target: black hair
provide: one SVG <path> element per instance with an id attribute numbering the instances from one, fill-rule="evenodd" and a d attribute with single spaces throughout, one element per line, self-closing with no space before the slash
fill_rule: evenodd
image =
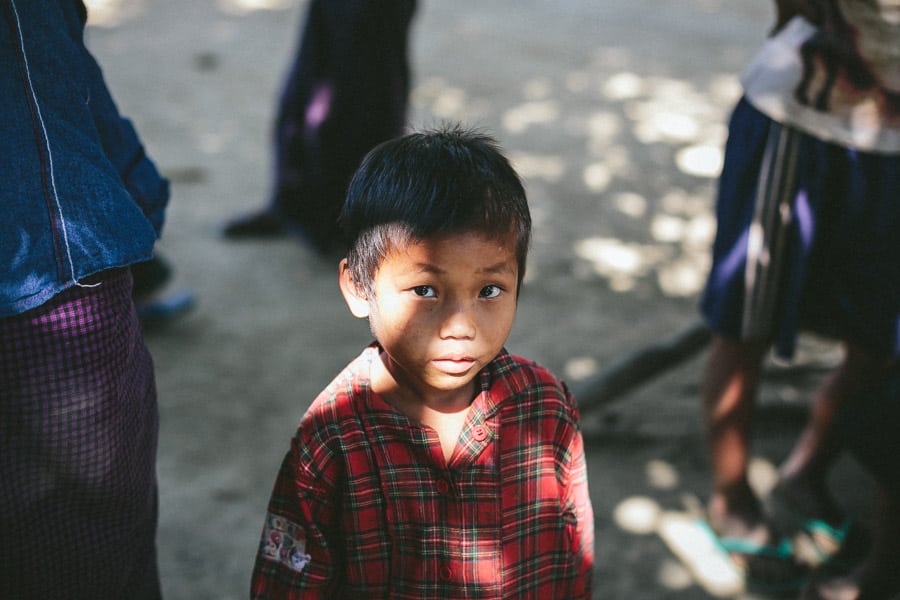
<path id="1" fill-rule="evenodd" d="M 391 251 L 408 243 L 445 234 L 476 230 L 498 239 L 511 235 L 515 238 L 520 286 L 525 270 L 526 258 L 531 236 L 531 218 L 522 182 L 494 139 L 484 132 L 454 124 L 427 131 L 412 133 L 383 143 L 370 151 L 351 180 L 340 220 L 348 250 L 347 259 L 356 285 L 370 292 L 375 274 L 382 261 Z"/>

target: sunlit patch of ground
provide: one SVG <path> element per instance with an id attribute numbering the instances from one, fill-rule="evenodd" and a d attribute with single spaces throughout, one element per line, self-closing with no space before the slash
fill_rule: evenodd
<path id="1" fill-rule="evenodd" d="M 88 25 L 107 28 L 117 26 L 127 20 L 132 19 L 149 9 L 146 0 L 85 0 L 85 4 L 88 10 Z M 290 10 L 295 4 L 290 0 L 218 0 L 218 9 L 227 14 L 242 15 L 262 10 Z"/>
<path id="2" fill-rule="evenodd" d="M 146 8 L 144 0 L 84 0 L 88 13 L 88 24 L 92 26 L 101 27 L 114 27 L 120 24 L 124 21 L 135 17 L 141 14 Z"/>
<path id="3" fill-rule="evenodd" d="M 522 83 L 519 102 L 499 108 L 504 139 L 515 167 L 525 180 L 556 184 L 564 180 L 581 182 L 582 190 L 646 229 L 645 240 L 638 241 L 607 234 L 572 240 L 572 253 L 581 264 L 574 267 L 578 275 L 604 279 L 612 290 L 623 293 L 633 292 L 642 281 L 649 281 L 667 297 L 690 298 L 701 292 L 709 266 L 709 252 L 715 231 L 710 184 L 721 172 L 726 129 L 722 107 L 731 105 L 741 92 L 735 74 L 713 74 L 704 86 L 668 77 L 643 75 L 615 65 L 628 62 L 605 48 L 603 66 L 593 64 L 551 77 L 541 76 Z M 491 98 L 479 98 L 443 77 L 424 77 L 413 90 L 413 105 L 436 119 L 475 120 L 491 108 Z M 687 188 L 672 186 L 653 199 L 635 190 L 651 174 L 645 172 L 646 157 L 635 154 L 656 147 L 670 157 L 672 168 L 697 184 Z M 577 163 L 558 154 L 516 148 L 515 140 L 524 134 L 539 135 L 546 131 L 548 135 L 562 132 L 584 148 Z M 563 111 L 562 106 L 588 106 L 587 111 Z M 540 202 L 533 202 L 535 212 L 541 215 Z"/>

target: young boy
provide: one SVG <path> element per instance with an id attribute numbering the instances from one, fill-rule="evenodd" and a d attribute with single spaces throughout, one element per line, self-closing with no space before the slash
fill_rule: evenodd
<path id="1" fill-rule="evenodd" d="M 339 267 L 339 285 L 354 317 L 368 318 L 375 340 L 318 396 L 303 419 L 275 483 L 252 579 L 252 598 L 483 598 L 590 598 L 593 553 L 593 521 L 577 407 L 564 384 L 538 365 L 509 354 L 503 347 L 513 323 L 530 237 L 530 215 L 521 181 L 490 137 L 457 126 L 391 140 L 371 151 L 353 178 L 341 218 L 350 251 Z"/>

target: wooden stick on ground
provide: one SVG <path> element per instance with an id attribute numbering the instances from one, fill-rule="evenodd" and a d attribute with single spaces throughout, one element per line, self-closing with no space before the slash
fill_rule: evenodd
<path id="1" fill-rule="evenodd" d="M 602 407 L 631 390 L 692 357 L 707 345 L 711 337 L 711 332 L 703 322 L 696 322 L 683 331 L 670 338 L 635 351 L 584 382 L 572 385 L 572 390 L 582 412 Z"/>

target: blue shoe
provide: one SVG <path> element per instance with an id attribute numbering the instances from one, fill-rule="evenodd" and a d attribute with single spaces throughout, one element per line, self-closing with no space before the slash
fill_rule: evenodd
<path id="1" fill-rule="evenodd" d="M 195 305 L 195 297 L 190 291 L 180 290 L 161 297 L 134 302 L 138 318 L 143 326 L 159 326 L 164 325 L 182 316 L 191 310 Z"/>

